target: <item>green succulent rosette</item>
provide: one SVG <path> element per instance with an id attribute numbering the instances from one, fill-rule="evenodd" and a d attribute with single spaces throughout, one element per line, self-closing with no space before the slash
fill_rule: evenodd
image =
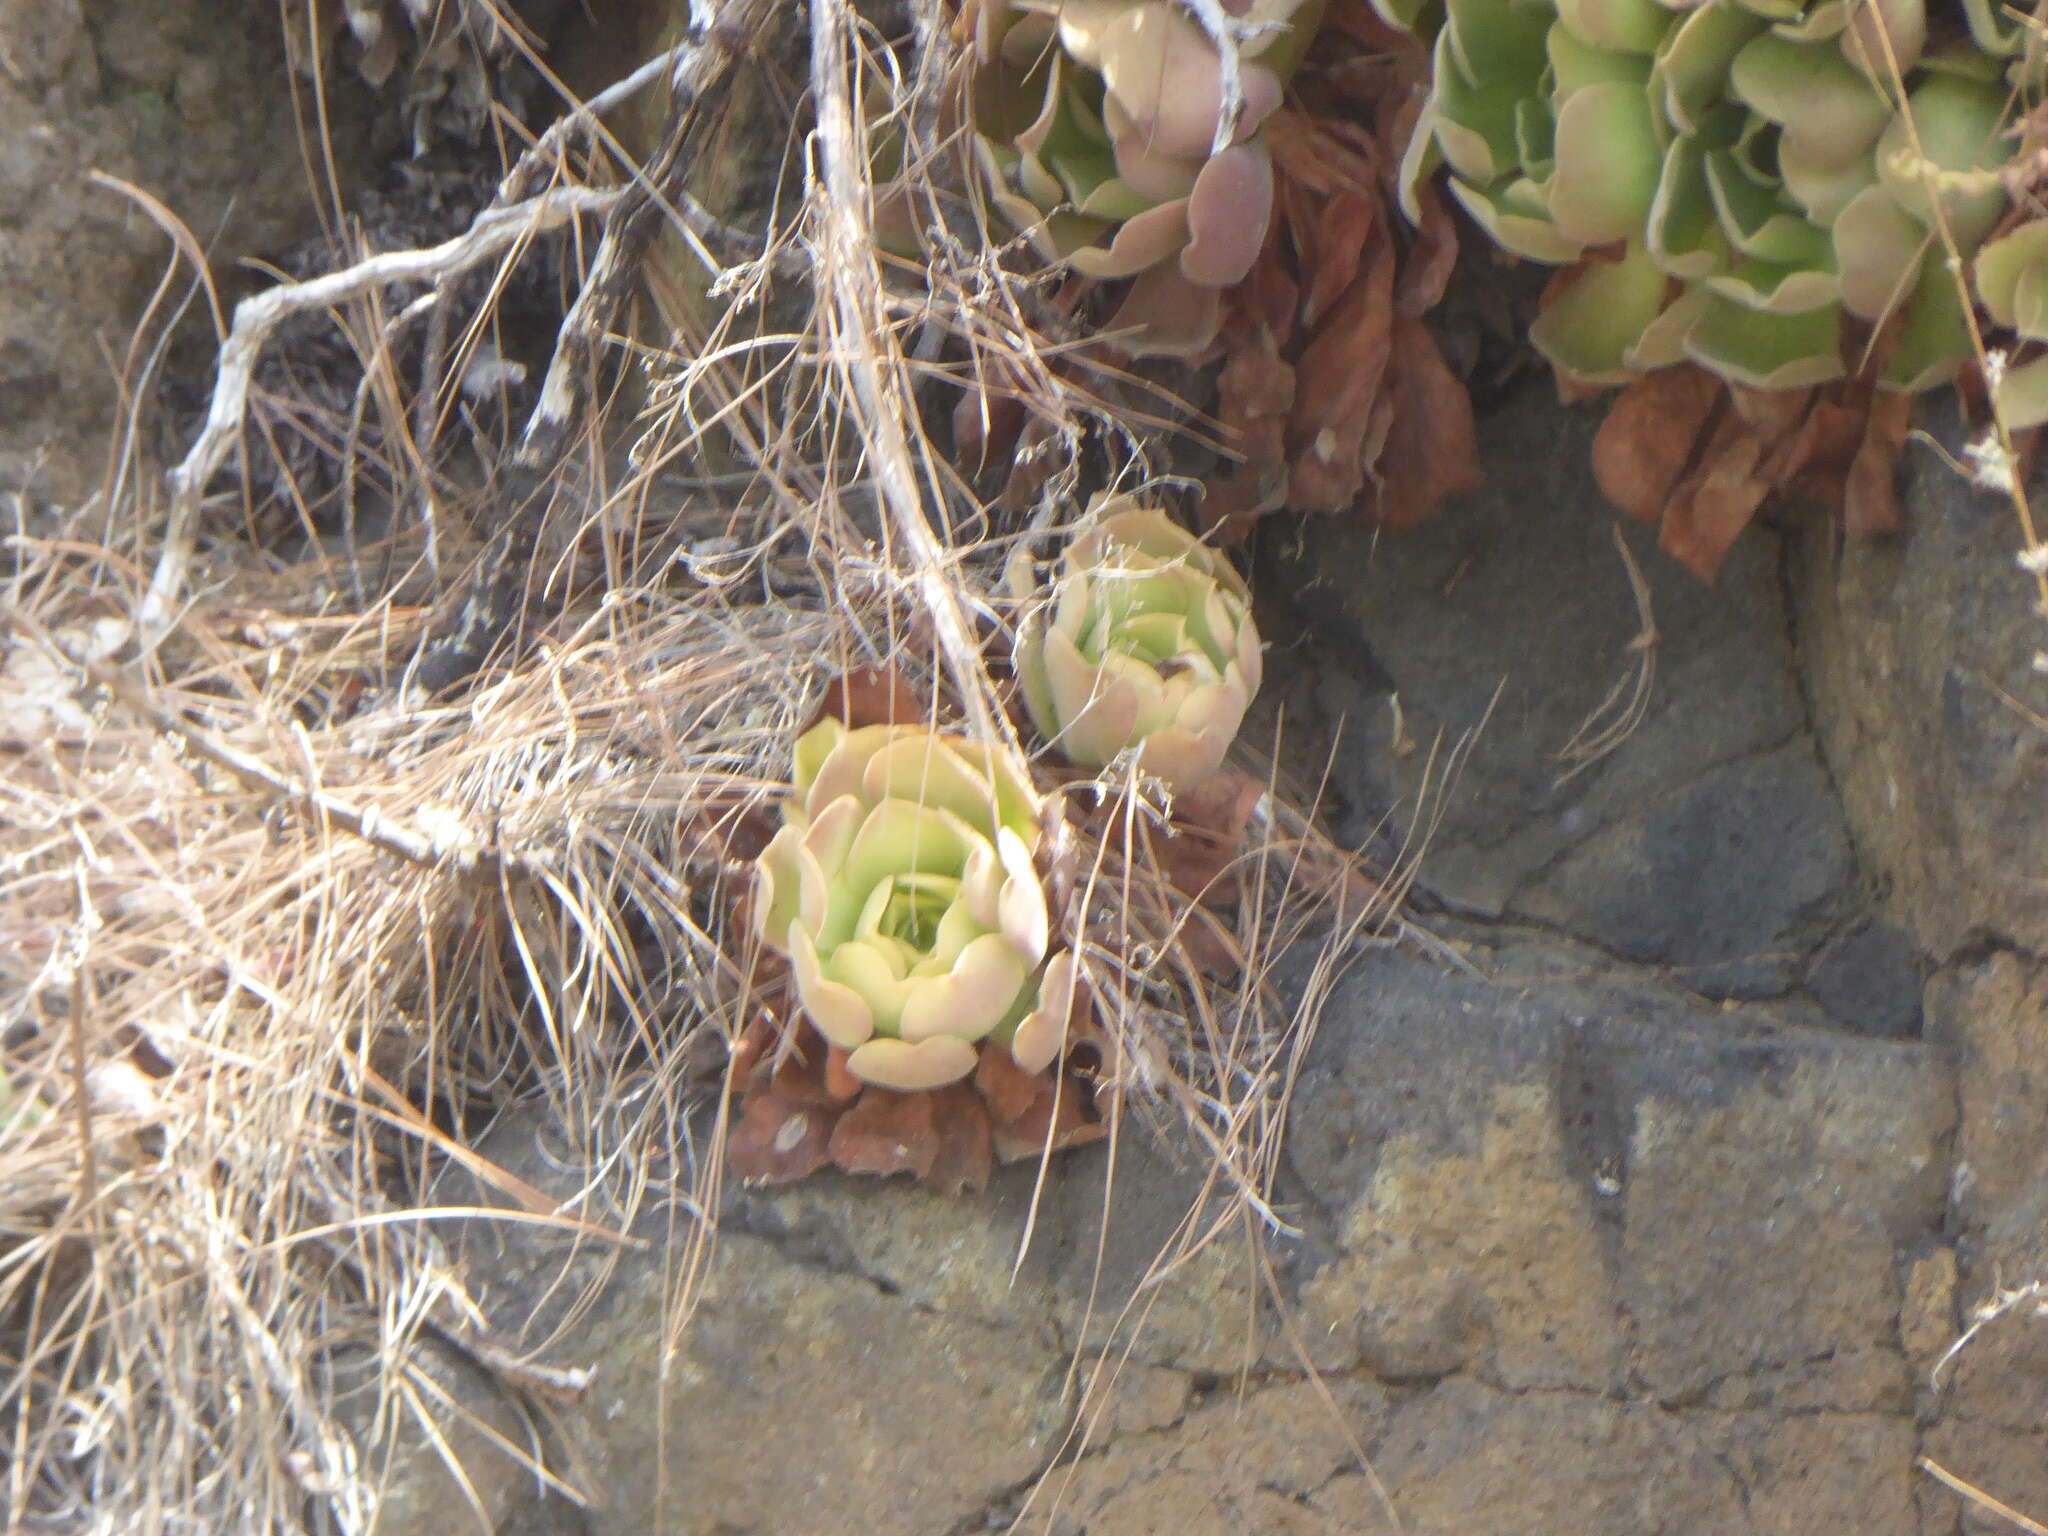
<path id="1" fill-rule="evenodd" d="M 1141 770 L 1181 789 L 1216 773 L 1261 682 L 1262 654 L 1245 583 L 1222 554 L 1173 522 L 1165 513 L 1125 497 L 1097 498 L 1087 525 L 1066 547 L 1051 595 L 1022 622 L 1014 654 L 1024 700 L 1033 721 L 1054 747 L 1075 763 L 1099 769 L 1129 750 Z M 1033 585 L 1020 564 L 1011 581 L 1020 594 Z"/>
<path id="2" fill-rule="evenodd" d="M 1284 85 L 1321 16 L 1322 0 L 1240 0 L 1222 7 L 1246 35 L 1238 46 L 1241 111 L 1233 129 L 1226 129 L 1224 69 L 1216 45 L 1176 0 L 968 0 L 963 15 L 976 47 L 970 111 L 975 153 L 991 203 L 1045 255 L 1091 278 L 1135 280 L 1111 327 L 1129 332 L 1136 353 L 1188 354 L 1207 346 L 1218 327 L 1221 291 L 1245 276 L 1264 242 L 1274 200 L 1272 163 L 1260 128 L 1280 104 Z"/>
<path id="3" fill-rule="evenodd" d="M 1503 248 L 1546 263 L 1582 263 L 1553 293 L 1530 338 L 1567 378 L 1598 386 L 1689 358 L 1731 382 L 1765 389 L 1823 384 L 1857 369 L 1851 322 L 1900 321 L 1879 382 L 1895 390 L 1920 391 L 1951 378 L 1970 353 L 1965 314 L 1935 226 L 1938 211 L 1967 261 L 1999 222 L 2008 201 L 1995 173 L 2015 147 L 2003 131 L 2015 89 L 2038 91 L 2042 67 L 1991 0 L 1966 0 L 1961 16 L 1929 15 L 1924 0 L 1451 0 L 1435 44 L 1432 92 L 1403 169 L 1409 187 L 1441 160 L 1454 195 Z"/>
<path id="4" fill-rule="evenodd" d="M 783 825 L 757 861 L 753 911 L 760 940 L 789 959 L 798 999 L 819 1034 L 848 1053 L 847 1069 L 864 1082 L 903 1092 L 941 1087 L 973 1073 L 983 1044 L 1008 1050 L 1020 1068 L 1035 1073 L 1052 1064 L 1064 1042 L 1075 974 L 1071 953 L 1048 955 L 1050 926 L 1045 893 L 1033 861 L 1039 835 L 1040 800 L 1020 765 L 997 751 L 919 726 L 877 725 L 852 729 L 828 717 L 796 742 L 793 793 L 783 804 Z"/>

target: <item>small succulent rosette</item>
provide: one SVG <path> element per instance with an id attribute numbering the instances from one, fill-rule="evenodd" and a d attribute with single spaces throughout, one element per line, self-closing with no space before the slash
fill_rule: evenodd
<path id="1" fill-rule="evenodd" d="M 1993 0 L 1937 8 L 1912 0 L 1453 0 L 1435 46 L 1433 88 L 1404 170 L 1410 184 L 1439 159 L 1450 168 L 1449 188 L 1502 247 L 1543 262 L 1582 265 L 1556 286 L 1530 337 L 1568 379 L 1601 386 L 1688 358 L 1734 384 L 1773 389 L 1820 385 L 1860 370 L 1867 327 L 1892 325 L 1877 383 L 1916 392 L 1951 379 L 1971 353 L 1963 309 L 1936 225 L 1944 222 L 1966 261 L 1999 222 L 2007 198 L 1995 172 L 2015 151 L 2002 127 L 2015 91 L 2038 100 L 2043 66 Z"/>
<path id="2" fill-rule="evenodd" d="M 1122 496 L 1096 499 L 1089 521 L 1066 548 L 1052 592 L 1021 624 L 1014 655 L 1025 704 L 1035 724 L 1054 748 L 1076 764 L 1098 769 L 1130 750 L 1140 770 L 1180 789 L 1216 774 L 1262 679 L 1262 654 L 1245 583 L 1222 554 L 1177 525 L 1162 511 Z M 1031 589 L 1027 559 L 1012 565 L 1012 588 L 1021 597 Z"/>
<path id="3" fill-rule="evenodd" d="M 1320 19 L 1322 0 L 1225 0 L 1222 9 L 1245 36 L 1238 46 L 1241 111 L 1233 128 L 1225 128 L 1225 71 L 1216 44 L 1175 0 L 967 0 L 963 21 L 973 36 L 976 64 L 969 103 L 974 147 L 992 203 L 1047 256 L 1092 279 L 1136 279 L 1110 327 L 1128 331 L 1127 345 L 1138 354 L 1189 355 L 1209 345 L 1219 325 L 1221 291 L 1244 277 L 1263 244 L 1273 208 L 1273 171 L 1261 126 L 1280 105 L 1283 87 Z"/>
<path id="4" fill-rule="evenodd" d="M 973 1074 L 983 1047 L 1002 1048 L 1028 1074 L 1045 1070 L 1061 1053 L 1075 980 L 1073 956 L 1051 953 L 1046 893 L 1034 864 L 1042 804 L 1021 767 L 996 750 L 913 724 L 849 727 L 828 717 L 795 743 L 794 794 L 783 804 L 783 825 L 757 861 L 753 916 L 762 943 L 787 956 L 801 1008 L 825 1041 L 847 1052 L 846 1069 L 861 1082 L 903 1092 L 940 1088 Z"/>

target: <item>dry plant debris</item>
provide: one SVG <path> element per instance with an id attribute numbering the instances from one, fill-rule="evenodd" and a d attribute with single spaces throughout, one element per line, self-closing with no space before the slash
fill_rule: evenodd
<path id="1" fill-rule="evenodd" d="M 1425 520 L 1445 499 L 1478 483 L 1478 454 L 1470 400 L 1423 319 L 1442 299 L 1460 249 L 1453 221 L 1432 188 L 1416 190 L 1411 229 L 1398 210 L 1400 151 L 1411 135 L 1427 87 L 1428 57 L 1412 37 L 1386 24 L 1363 0 L 1333 0 L 1322 32 L 1296 78 L 1294 95 L 1269 124 L 1276 178 L 1276 218 L 1247 280 L 1226 299 L 1217 413 L 1243 463 L 1210 480 L 1201 511 L 1204 522 L 1232 537 L 1275 510 L 1359 513 L 1382 527 L 1404 528 Z"/>

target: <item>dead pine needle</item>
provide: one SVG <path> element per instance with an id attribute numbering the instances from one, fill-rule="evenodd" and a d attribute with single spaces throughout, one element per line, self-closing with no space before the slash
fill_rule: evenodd
<path id="1" fill-rule="evenodd" d="M 2001 1518 L 2029 1536 L 2048 1536 L 2048 1526 L 2032 1519 L 1954 1474 L 1930 1458 L 1923 1456 L 1916 1459 L 1915 1465 L 1980 1509 Z"/>
<path id="2" fill-rule="evenodd" d="M 1639 629 L 1626 646 L 1626 671 L 1555 755 L 1566 766 L 1552 787 L 1560 787 L 1622 746 L 1645 719 L 1654 687 L 1659 639 L 1647 580 L 1618 523 L 1610 529 L 1627 577 L 1637 612 Z"/>

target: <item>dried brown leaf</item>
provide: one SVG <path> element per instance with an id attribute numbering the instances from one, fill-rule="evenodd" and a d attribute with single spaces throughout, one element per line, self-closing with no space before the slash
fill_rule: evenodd
<path id="1" fill-rule="evenodd" d="M 860 667 L 839 675 L 826 684 L 818 709 L 809 724 L 813 725 L 827 718 L 837 718 L 853 729 L 886 724 L 931 724 L 933 719 L 930 697 L 913 688 L 893 667 Z"/>
<path id="2" fill-rule="evenodd" d="M 1174 795 L 1172 822 L 1152 845 L 1160 868 L 1175 887 L 1191 898 L 1225 902 L 1235 897 L 1238 881 L 1233 865 L 1243 847 L 1251 817 L 1266 789 L 1264 781 L 1240 774 L 1221 773 Z"/>
<path id="3" fill-rule="evenodd" d="M 1419 318 L 1441 300 L 1458 252 L 1456 225 L 1432 189 L 1423 189 L 1420 230 L 1393 236 L 1400 156 L 1427 95 L 1428 57 L 1416 39 L 1389 27 L 1365 0 L 1335 0 L 1311 61 L 1294 78 L 1289 105 L 1266 122 L 1276 176 L 1275 221 L 1260 260 L 1237 291 L 1221 337 L 1228 363 L 1218 412 L 1243 465 L 1211 481 L 1202 517 L 1225 537 L 1237 536 L 1270 510 L 1334 511 L 1355 507 L 1382 524 L 1407 527 L 1426 518 L 1444 498 L 1477 482 L 1469 399 Z M 1276 456 L 1266 417 L 1246 407 L 1247 383 L 1230 377 L 1231 366 L 1277 379 L 1274 363 L 1293 370 L 1283 452 Z"/>
<path id="4" fill-rule="evenodd" d="M 1068 1072 L 1055 1079 L 1050 1073 L 1041 1078 L 1032 1100 L 1023 1113 L 1011 1119 L 996 1121 L 993 1126 L 993 1146 L 996 1157 L 1006 1163 L 1040 1156 L 1048 1150 L 1056 1152 L 1102 1140 L 1108 1127 L 1095 1115 L 1092 1092 L 1080 1075 Z"/>
<path id="5" fill-rule="evenodd" d="M 1865 430 L 1846 475 L 1842 498 L 1844 526 L 1850 534 L 1872 534 L 1896 531 L 1902 524 L 1896 493 L 1896 468 L 1910 429 L 1913 399 L 1902 393 L 1879 393 L 1871 402 Z"/>
<path id="6" fill-rule="evenodd" d="M 831 1162 L 848 1172 L 887 1176 L 908 1171 L 923 1180 L 931 1175 L 941 1150 L 933 1092 L 900 1093 L 870 1086 L 852 1106 L 839 1116 L 831 1134 L 829 1150 Z"/>
<path id="7" fill-rule="evenodd" d="M 1776 483 L 1789 483 L 1795 479 L 1807 479 L 1826 500 L 1838 503 L 1846 476 L 1866 432 L 1871 404 L 1870 391 L 1858 388 L 1847 392 L 1813 392 L 1810 406 L 1802 420 L 1772 452 L 1765 464 L 1765 475 Z"/>
<path id="8" fill-rule="evenodd" d="M 769 1012 L 762 1010 L 756 1012 L 752 1020 L 734 1043 L 731 1052 L 731 1076 L 736 1084 L 744 1085 L 751 1081 L 757 1070 L 762 1068 L 782 1038 L 782 1026 Z"/>
<path id="9" fill-rule="evenodd" d="M 1272 348 L 1285 344 L 1295 333 L 1300 302 L 1300 286 L 1291 272 L 1286 245 L 1286 220 L 1276 218 L 1260 257 L 1244 281 L 1233 290 L 1224 335 L 1227 344 L 1240 344 L 1244 338 L 1263 337 Z"/>
<path id="10" fill-rule="evenodd" d="M 1231 357 L 1219 374 L 1218 418 L 1243 461 L 1236 470 L 1207 484 L 1199 510 L 1204 532 L 1226 542 L 1245 536 L 1258 518 L 1286 504 L 1288 475 L 1285 441 L 1286 425 L 1296 397 L 1294 368 L 1280 358 L 1269 333 L 1262 332 Z"/>
<path id="11" fill-rule="evenodd" d="M 1687 365 L 1653 372 L 1625 388 L 1612 404 L 1596 436 L 1592 452 L 1594 475 L 1605 497 L 1628 516 L 1647 523 L 1658 524 L 1692 462 L 1700 433 L 1707 427 L 1725 394 L 1719 381 L 1702 369 Z"/>
<path id="12" fill-rule="evenodd" d="M 830 1106 L 843 1104 L 849 1095 L 834 1092 L 828 1069 L 829 1048 L 806 1023 L 791 1044 L 774 1063 L 770 1079 L 773 1091 L 786 1103 L 801 1105 Z"/>
<path id="13" fill-rule="evenodd" d="M 741 1115 L 728 1143 L 728 1166 L 750 1183 L 774 1185 L 798 1181 L 835 1161 L 831 1148 L 840 1108 L 793 1102 L 782 1097 L 770 1083 L 749 1091 L 742 1102 Z"/>
<path id="14" fill-rule="evenodd" d="M 936 1192 L 951 1196 L 979 1193 L 985 1188 L 993 1166 L 993 1140 L 990 1110 L 979 1094 L 969 1084 L 954 1084 L 925 1096 L 931 1100 L 938 1152 L 923 1181 Z M 984 1048 L 983 1057 L 1008 1054 L 999 1048 Z"/>
<path id="15" fill-rule="evenodd" d="M 1321 316 L 1332 308 L 1357 278 L 1377 234 L 1384 244 L 1391 245 L 1382 229 L 1378 200 L 1355 193 L 1330 198 L 1321 205 L 1310 228 L 1304 232 L 1303 257 L 1307 278 L 1297 309 L 1302 326 L 1313 328 Z"/>
<path id="16" fill-rule="evenodd" d="M 830 1101 L 846 1103 L 858 1096 L 865 1084 L 849 1070 L 850 1052 L 838 1046 L 828 1046 L 825 1057 L 822 1087 Z"/>
<path id="17" fill-rule="evenodd" d="M 1027 416 L 1023 402 L 1014 396 L 978 390 L 968 393 L 955 406 L 952 418 L 955 459 L 968 473 L 978 477 L 992 465 L 1011 460 Z"/>
<path id="18" fill-rule="evenodd" d="M 1048 1073 L 1026 1073 L 1004 1048 L 986 1048 L 981 1051 L 973 1081 L 979 1094 L 986 1102 L 991 1114 L 999 1121 L 1013 1121 L 1028 1111 Z"/>
<path id="19" fill-rule="evenodd" d="M 732 862 L 752 863 L 766 847 L 777 829 L 778 819 L 771 806 L 750 795 L 744 802 L 720 804 L 713 800 L 687 808 L 677 832 L 686 868 L 699 875 L 716 874 Z"/>
<path id="20" fill-rule="evenodd" d="M 1455 222 L 1434 182 L 1419 191 L 1419 209 L 1421 218 L 1409 242 L 1396 287 L 1396 303 L 1401 314 L 1416 318 L 1434 308 L 1443 298 L 1456 267 L 1460 247 Z M 1395 142 L 1405 142 L 1413 123 L 1396 129 L 1400 136 Z M 1415 99 L 1418 110 L 1422 98 L 1419 94 Z"/>
<path id="21" fill-rule="evenodd" d="M 1385 396 L 1390 403 L 1385 431 L 1368 462 L 1375 465 L 1371 511 L 1373 522 L 1392 529 L 1412 528 L 1430 518 L 1447 498 L 1477 488 L 1483 477 L 1470 395 L 1445 363 L 1434 336 L 1418 318 L 1397 309 L 1393 321 L 1393 346 Z"/>
<path id="22" fill-rule="evenodd" d="M 1217 914 L 1203 907 L 1189 909 L 1177 933 L 1177 943 L 1183 955 L 1203 975 L 1219 981 L 1231 981 L 1243 975 L 1247 957 L 1234 932 Z"/>
<path id="23" fill-rule="evenodd" d="M 1702 580 L 1711 583 L 1727 553 L 1774 487 L 1758 470 L 1767 447 L 1760 433 L 1732 412 L 1724 415 L 1702 455 L 1698 469 L 1680 486 L 1665 509 L 1659 536 L 1660 546 Z"/>
<path id="24" fill-rule="evenodd" d="M 1392 351 L 1392 284 L 1396 257 L 1390 243 L 1382 240 L 1363 274 L 1335 305 L 1304 350 L 1297 365 L 1297 403 L 1287 439 L 1291 462 L 1290 504 L 1298 510 L 1335 511 L 1355 504 L 1364 486 L 1367 466 L 1362 462 L 1363 441 Z"/>

